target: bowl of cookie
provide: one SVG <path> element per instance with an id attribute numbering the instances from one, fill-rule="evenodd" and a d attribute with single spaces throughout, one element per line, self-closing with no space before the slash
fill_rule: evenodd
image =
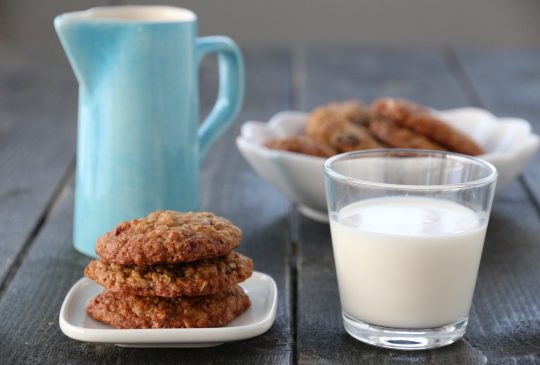
<path id="1" fill-rule="evenodd" d="M 336 154 L 358 150 L 372 149 L 403 148 L 450 151 L 478 157 L 491 163 L 498 169 L 497 193 L 499 193 L 521 173 L 538 148 L 540 141 L 539 136 L 532 132 L 530 124 L 525 120 L 517 118 L 500 118 L 483 109 L 470 107 L 445 110 L 436 110 L 404 99 L 378 98 L 369 105 L 357 100 L 334 102 L 314 108 L 310 113 L 287 111 L 278 113 L 267 122 L 248 121 L 242 126 L 241 133 L 236 142 L 241 153 L 255 171 L 297 205 L 302 214 L 317 221 L 328 222 L 324 183 L 323 164 L 326 159 Z"/>

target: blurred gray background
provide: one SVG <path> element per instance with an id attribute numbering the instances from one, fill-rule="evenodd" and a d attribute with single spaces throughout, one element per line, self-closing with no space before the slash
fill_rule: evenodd
<path id="1" fill-rule="evenodd" d="M 330 0 L 187 0 L 179 1 L 119 0 L 0 0 L 0 41 L 22 43 L 39 41 L 44 43 L 57 42 L 52 25 L 52 19 L 56 14 L 101 5 L 138 4 L 167 4 L 189 8 L 199 15 L 200 35 L 223 34 L 232 37 L 242 46 L 295 45 L 318 43 L 331 44 L 402 45 L 492 45 L 503 46 L 540 45 L 540 1 L 536 0 Z M 48 7 L 40 6 L 38 11 L 33 5 L 37 2 L 46 2 Z"/>

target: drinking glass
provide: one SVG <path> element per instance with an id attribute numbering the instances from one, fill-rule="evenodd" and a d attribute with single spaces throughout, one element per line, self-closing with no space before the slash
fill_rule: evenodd
<path id="1" fill-rule="evenodd" d="M 331 232 L 343 319 L 345 330 L 356 339 L 377 346 L 398 349 L 427 349 L 448 345 L 460 339 L 465 333 L 496 183 L 497 173 L 495 167 L 481 159 L 448 152 L 400 149 L 388 149 L 351 152 L 332 157 L 325 162 L 324 168 Z"/>

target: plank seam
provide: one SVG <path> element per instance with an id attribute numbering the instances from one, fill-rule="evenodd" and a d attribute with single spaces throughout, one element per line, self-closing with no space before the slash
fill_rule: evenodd
<path id="1" fill-rule="evenodd" d="M 443 50 L 443 54 L 449 73 L 453 75 L 461 89 L 465 93 L 466 99 L 468 99 L 474 107 L 475 106 L 485 108 L 485 106 L 479 93 L 476 89 L 472 80 L 469 76 L 464 66 L 460 60 L 457 54 L 453 48 L 447 48 Z"/>
<path id="2" fill-rule="evenodd" d="M 540 204 L 536 197 L 535 193 L 534 193 L 533 189 L 531 189 L 530 185 L 524 175 L 525 174 L 521 174 L 518 179 L 523 186 L 525 191 L 530 199 L 538 215 L 540 216 Z"/>
<path id="3" fill-rule="evenodd" d="M 299 361 L 298 356 L 299 352 L 298 329 L 299 325 L 298 322 L 299 278 L 299 257 L 298 253 L 300 241 L 299 238 L 299 220 L 297 208 L 295 204 L 291 204 L 290 215 L 289 263 L 290 280 L 291 310 L 290 316 L 291 324 L 291 339 L 292 359 L 291 364 L 296 365 Z M 302 95 L 301 91 L 305 86 L 305 74 L 303 71 L 303 65 L 305 65 L 305 49 L 299 45 L 292 47 L 290 54 L 290 105 L 293 110 L 301 110 L 305 103 L 302 99 Z"/>
<path id="4" fill-rule="evenodd" d="M 7 271 L 4 279 L 0 284 L 0 300 L 12 281 L 27 255 L 33 243 L 45 224 L 53 208 L 57 202 L 64 188 L 74 174 L 75 162 L 75 158 L 73 158 L 67 168 L 50 198 L 36 223 L 25 240 L 20 251 L 18 253 Z"/>
<path id="5" fill-rule="evenodd" d="M 295 206 L 291 206 L 289 218 L 290 234 L 288 253 L 289 258 L 288 260 L 288 264 L 290 292 L 290 315 L 291 337 L 291 363 L 294 364 L 298 363 L 298 296 L 298 247 L 297 233 L 295 229 L 298 225 L 298 213 Z"/>

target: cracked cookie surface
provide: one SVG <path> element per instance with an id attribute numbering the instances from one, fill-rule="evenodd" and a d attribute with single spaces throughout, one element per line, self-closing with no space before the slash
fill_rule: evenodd
<path id="1" fill-rule="evenodd" d="M 454 152 L 475 156 L 484 153 L 483 149 L 473 140 L 467 136 L 430 113 L 429 110 L 417 104 L 403 99 L 385 98 L 376 99 L 372 104 L 372 109 L 377 115 L 390 119 L 396 123 L 413 131 L 421 134 L 435 142 L 446 147 Z"/>
<path id="2" fill-rule="evenodd" d="M 270 140 L 265 143 L 265 146 L 271 149 L 277 150 L 281 150 L 314 156 L 323 157 L 330 157 L 338 153 L 335 149 L 308 136 L 290 136 L 292 137 L 280 138 L 275 138 Z"/>
<path id="3" fill-rule="evenodd" d="M 241 287 L 234 286 L 212 295 L 206 296 L 169 298 L 136 296 L 106 291 L 91 300 L 87 308 L 87 313 L 94 319 L 117 328 L 193 328 L 216 327 L 224 325 L 242 314 L 250 305 L 250 300 Z"/>
<path id="4" fill-rule="evenodd" d="M 305 134 L 315 140 L 327 145 L 340 152 L 347 152 L 366 149 L 381 148 L 382 146 L 368 131 L 367 126 L 372 116 L 368 108 L 360 102 L 355 100 L 330 103 L 316 108 L 309 114 L 307 122 L 305 126 Z"/>
<path id="5" fill-rule="evenodd" d="M 432 141 L 424 135 L 417 133 L 410 129 L 398 125 L 394 122 L 392 120 L 380 118 L 378 119 L 374 118 L 369 124 L 369 129 L 371 133 L 390 147 L 395 148 L 429 149 L 430 150 L 447 150 L 445 147 Z"/>
<path id="6" fill-rule="evenodd" d="M 127 266 L 96 260 L 91 261 L 84 271 L 85 275 L 111 291 L 144 296 L 175 297 L 184 295 L 189 296 L 197 296 L 214 294 L 226 288 L 230 287 L 247 279 L 252 275 L 253 264 L 251 259 L 236 252 L 232 252 L 226 256 L 186 263 L 170 264 L 161 264 L 146 266 L 137 266 L 133 265 Z"/>
<path id="7" fill-rule="evenodd" d="M 189 262 L 209 258 L 226 255 L 239 245 L 242 237 L 241 230 L 226 219 L 217 216 L 208 212 L 192 212 L 156 211 L 143 218 L 123 222 L 111 231 L 98 238 L 96 245 L 96 251 L 99 256 L 109 262 L 122 265 L 149 265 L 167 263 Z"/>

